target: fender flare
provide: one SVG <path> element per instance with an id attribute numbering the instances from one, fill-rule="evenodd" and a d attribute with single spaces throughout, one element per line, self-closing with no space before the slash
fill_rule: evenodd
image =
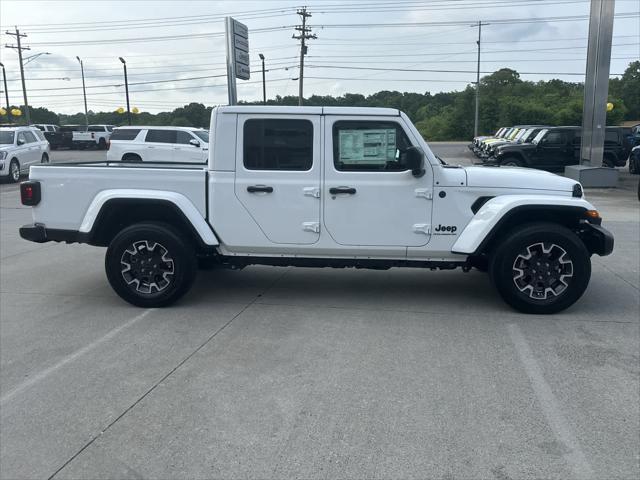
<path id="1" fill-rule="evenodd" d="M 503 195 L 487 201 L 478 211 L 461 233 L 452 248 L 452 253 L 472 255 L 483 249 L 503 223 L 515 215 L 526 214 L 527 210 L 547 210 L 555 212 L 561 211 L 571 213 L 578 217 L 587 210 L 595 210 L 594 206 L 582 198 L 564 197 L 545 195 Z"/>
<path id="2" fill-rule="evenodd" d="M 108 201 L 115 200 L 158 200 L 172 203 L 186 218 L 205 245 L 212 246 L 217 246 L 220 244 L 218 239 L 205 219 L 192 202 L 185 196 L 176 192 L 156 190 L 113 189 L 100 191 L 94 198 L 87 210 L 79 228 L 79 232 L 89 234 L 92 230 L 97 219 L 103 207 Z"/>

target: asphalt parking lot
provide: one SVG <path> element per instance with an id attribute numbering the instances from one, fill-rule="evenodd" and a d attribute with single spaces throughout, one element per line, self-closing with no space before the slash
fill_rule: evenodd
<path id="1" fill-rule="evenodd" d="M 587 190 L 586 197 L 598 207 L 617 242 L 612 256 L 593 258 L 593 277 L 584 298 L 565 312 L 550 316 L 525 316 L 504 305 L 483 273 L 410 269 L 382 271 L 252 267 L 239 271 L 202 271 L 193 290 L 173 308 L 142 310 L 124 303 L 111 290 L 103 273 L 104 249 L 84 245 L 36 244 L 20 240 L 17 227 L 30 221 L 30 210 L 20 205 L 15 185 L 0 185 L 0 478 L 85 478 L 393 478 L 440 479 L 634 479 L 640 477 L 640 319 L 640 211 L 636 193 L 637 179 L 624 172 L 618 190 Z M 434 150 L 451 163 L 468 163 L 472 158 L 463 143 L 433 144 Z M 52 161 L 102 158 L 105 152 L 59 152 L 52 153 Z"/>

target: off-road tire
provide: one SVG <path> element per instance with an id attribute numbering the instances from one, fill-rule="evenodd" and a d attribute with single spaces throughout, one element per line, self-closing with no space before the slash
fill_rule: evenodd
<path id="1" fill-rule="evenodd" d="M 105 258 L 105 268 L 108 281 L 116 293 L 124 300 L 134 305 L 145 308 L 164 307 L 173 303 L 183 296 L 190 288 L 196 276 L 197 266 L 195 251 L 192 244 L 169 225 L 158 223 L 139 223 L 126 228 L 116 235 L 108 247 Z"/>
<path id="2" fill-rule="evenodd" d="M 507 157 L 507 158 L 501 161 L 499 165 L 505 166 L 522 167 L 522 163 L 519 159 L 512 157 Z"/>
<path id="3" fill-rule="evenodd" d="M 552 314 L 568 308 L 580 298 L 588 286 L 591 273 L 590 255 L 580 238 L 566 227 L 557 224 L 540 222 L 519 226 L 510 231 L 492 254 L 489 269 L 491 280 L 505 302 L 520 312 L 534 314 Z"/>

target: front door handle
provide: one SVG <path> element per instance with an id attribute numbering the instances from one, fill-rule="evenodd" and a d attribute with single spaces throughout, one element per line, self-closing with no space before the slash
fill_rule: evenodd
<path id="1" fill-rule="evenodd" d="M 349 194 L 351 195 L 356 194 L 356 189 L 352 187 L 333 187 L 329 189 L 329 193 L 333 195 L 340 194 Z"/>
<path id="2" fill-rule="evenodd" d="M 250 193 L 256 193 L 260 192 L 265 193 L 272 193 L 273 191 L 273 187 L 269 186 L 261 185 L 255 185 L 251 186 L 247 186 L 247 191 Z"/>

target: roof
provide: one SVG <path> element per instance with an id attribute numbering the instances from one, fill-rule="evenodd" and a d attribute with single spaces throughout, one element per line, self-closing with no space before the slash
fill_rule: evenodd
<path id="1" fill-rule="evenodd" d="M 21 125 L 23 126 L 19 126 L 15 125 L 17 126 L 1 126 L 0 129 L 1 130 L 7 131 L 12 130 L 20 130 L 18 129 L 30 130 L 37 129 L 37 127 L 29 126 Z"/>
<path id="2" fill-rule="evenodd" d="M 218 113 L 255 114 L 278 114 L 301 115 L 368 115 L 391 116 L 400 116 L 400 111 L 396 109 L 371 107 L 332 107 L 310 106 L 273 106 L 251 105 L 234 105 L 217 107 Z"/>
<path id="3" fill-rule="evenodd" d="M 115 127 L 115 129 L 150 129 L 161 130 L 178 129 L 192 131 L 197 131 L 204 130 L 203 128 L 199 128 L 180 126 L 144 126 L 133 125 L 129 126 L 123 126 Z"/>

